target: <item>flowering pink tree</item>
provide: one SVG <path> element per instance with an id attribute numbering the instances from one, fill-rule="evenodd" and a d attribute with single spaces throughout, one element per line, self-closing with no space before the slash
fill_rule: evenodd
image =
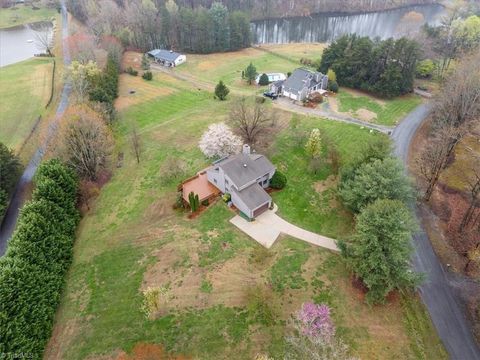
<path id="1" fill-rule="evenodd" d="M 301 329 L 303 334 L 311 338 L 321 338 L 325 341 L 329 341 L 335 336 L 335 327 L 330 316 L 330 309 L 327 305 L 323 304 L 318 305 L 310 302 L 303 304 L 302 309 L 297 314 L 297 318 L 301 324 Z"/>
<path id="2" fill-rule="evenodd" d="M 291 324 L 292 332 L 286 338 L 287 347 L 285 355 L 285 360 L 301 360 L 305 359 L 314 360 L 356 360 L 348 355 L 348 346 L 335 336 L 335 327 L 331 318 L 331 310 L 326 304 L 315 304 L 310 302 L 303 304 L 302 309 L 295 314 Z"/>
<path id="3" fill-rule="evenodd" d="M 211 124 L 207 131 L 203 134 L 199 144 L 199 148 L 206 157 L 210 158 L 227 156 L 238 152 L 242 143 L 241 139 L 233 133 L 229 127 L 223 123 Z"/>

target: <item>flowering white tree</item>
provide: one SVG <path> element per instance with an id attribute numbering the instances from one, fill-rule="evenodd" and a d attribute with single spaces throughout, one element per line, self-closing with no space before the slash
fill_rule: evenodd
<path id="1" fill-rule="evenodd" d="M 199 144 L 200 149 L 205 156 L 211 158 L 218 157 L 222 157 L 236 153 L 239 151 L 242 144 L 240 137 L 234 135 L 230 128 L 223 123 L 211 124 L 207 131 L 203 134 Z"/>

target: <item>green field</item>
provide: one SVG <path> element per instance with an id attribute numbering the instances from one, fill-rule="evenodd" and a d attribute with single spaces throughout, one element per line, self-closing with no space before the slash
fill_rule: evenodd
<path id="1" fill-rule="evenodd" d="M 250 48 L 234 53 L 222 53 L 206 55 L 189 55 L 186 63 L 174 69 L 180 73 L 187 74 L 201 81 L 216 84 L 219 80 L 223 80 L 227 85 L 233 89 L 247 94 L 257 92 L 259 88 L 255 85 L 248 86 L 241 76 L 242 71 L 252 62 L 256 68 L 258 73 L 277 72 L 286 73 L 291 72 L 299 67 L 303 67 L 299 59 L 306 58 L 314 61 L 320 59 L 324 48 L 324 44 L 289 44 L 288 46 L 274 45 L 269 45 L 258 48 Z"/>
<path id="2" fill-rule="evenodd" d="M 336 97 L 339 104 L 338 108 L 340 112 L 349 112 L 358 116 L 358 111 L 364 109 L 372 112 L 375 116 L 373 122 L 383 125 L 393 126 L 404 118 L 411 111 L 422 102 L 421 98 L 416 95 L 406 95 L 393 99 L 377 99 L 367 96 L 362 96 L 357 93 L 353 94 L 348 90 L 343 90 L 341 89 Z"/>
<path id="3" fill-rule="evenodd" d="M 370 307 L 363 302 L 361 293 L 351 286 L 350 276 L 340 256 L 287 237 L 282 238 L 268 251 L 228 223 L 234 214 L 222 201 L 212 204 L 196 218 L 190 220 L 185 212 L 173 209 L 178 183 L 209 164 L 197 147 L 200 136 L 209 124 L 225 120 L 235 96 L 224 102 L 214 100 L 211 93 L 191 88 L 191 84 L 156 73 L 154 81 L 147 85 L 122 74 L 120 88 L 158 87 L 158 96 L 130 102 L 126 94 L 118 100 L 123 107 L 115 130 L 119 152 L 124 154 L 123 167 L 116 169 L 110 182 L 106 184 L 91 210 L 82 220 L 75 246 L 73 264 L 68 276 L 52 339 L 45 355 L 45 359 L 115 358 L 120 351 L 129 352 L 140 342 L 162 345 L 170 352 L 198 359 L 252 359 L 260 353 L 283 359 L 286 321 L 306 301 L 324 302 L 332 306 L 339 336 L 350 346 L 352 355 L 365 359 L 426 359 L 447 357 L 417 296 L 405 295 L 384 306 Z M 308 229 L 340 239 L 351 233 L 353 220 L 336 199 L 335 183 L 330 163 L 324 160 L 316 173 L 310 170 L 304 151 L 304 142 L 310 130 L 316 126 L 336 147 L 344 163 L 380 135 L 355 126 L 316 118 L 295 116 L 281 112 L 265 138 L 266 152 L 277 167 L 287 174 L 288 186 L 273 195 L 281 216 Z M 164 288 L 160 310 L 148 320 L 142 310 L 142 291 L 150 287 Z M 128 138 L 133 124 L 138 127 L 142 142 L 141 163 L 136 163 Z"/>
<path id="4" fill-rule="evenodd" d="M 53 65 L 53 60 L 46 58 L 35 58 L 15 64 L 0 68 L 0 141 L 17 150 L 29 135 L 39 116 L 43 114 L 47 103 L 51 93 Z"/>
<path id="5" fill-rule="evenodd" d="M 57 13 L 55 9 L 48 8 L 41 6 L 39 6 L 37 2 L 36 5 L 40 9 L 34 9 L 30 6 L 26 5 L 16 5 L 15 7 L 5 8 L 0 8 L 0 28 L 7 28 L 19 25 L 42 21 L 48 21 L 52 19 L 55 15 Z"/>

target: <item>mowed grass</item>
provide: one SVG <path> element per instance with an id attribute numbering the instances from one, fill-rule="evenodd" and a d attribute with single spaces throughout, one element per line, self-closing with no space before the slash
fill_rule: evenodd
<path id="1" fill-rule="evenodd" d="M 221 80 L 230 87 L 240 91 L 253 93 L 258 91 L 258 87 L 254 85 L 249 87 L 241 77 L 242 71 L 252 62 L 255 66 L 258 73 L 280 72 L 286 74 L 294 70 L 299 67 L 303 67 L 300 62 L 300 58 L 306 58 L 314 60 L 320 60 L 324 46 L 323 44 L 313 44 L 310 46 L 303 44 L 290 44 L 286 45 L 279 45 L 263 46 L 259 48 L 249 48 L 237 52 L 209 54 L 210 55 L 188 55 L 186 63 L 178 67 L 173 70 L 178 72 L 188 74 L 200 80 L 214 84 Z"/>
<path id="2" fill-rule="evenodd" d="M 44 113 L 45 106 L 51 94 L 53 64 L 52 59 L 39 58 L 35 58 L 15 64 L 0 68 L 0 141 L 4 143 L 8 146 L 18 150 L 22 143 L 29 135 L 38 117 Z"/>
<path id="3" fill-rule="evenodd" d="M 56 10 L 42 6 L 37 2 L 34 5 L 40 8 L 35 10 L 31 7 L 32 6 L 20 4 L 13 7 L 0 9 L 0 28 L 7 28 L 19 25 L 42 21 L 47 21 L 52 19 L 56 15 Z"/>
<path id="4" fill-rule="evenodd" d="M 340 89 L 340 90 L 336 97 L 338 102 L 339 112 L 349 112 L 355 116 L 358 111 L 362 109 L 368 110 L 376 115 L 376 117 L 373 122 L 384 125 L 394 126 L 399 122 L 410 112 L 422 102 L 421 98 L 416 95 L 406 95 L 392 99 L 383 99 L 379 100 L 369 96 L 364 96 L 357 92 L 353 93 L 347 89 Z"/>
<path id="5" fill-rule="evenodd" d="M 186 355 L 196 359 L 254 359 L 258 353 L 267 354 L 276 359 L 284 358 L 287 319 L 307 301 L 325 302 L 332 306 L 339 336 L 349 345 L 353 356 L 368 359 L 422 359 L 415 348 L 421 348 L 440 359 L 445 358 L 428 318 L 420 312 L 421 327 L 416 327 L 417 321 L 404 322 L 406 313 L 398 299 L 386 306 L 370 307 L 364 303 L 362 294 L 351 286 L 350 276 L 340 256 L 287 237 L 280 239 L 267 251 L 228 222 L 235 214 L 221 201 L 211 205 L 195 219 L 188 219 L 187 214 L 173 209 L 178 183 L 209 164 L 198 149 L 198 140 L 208 125 L 225 119 L 235 97 L 225 102 L 215 101 L 209 92 L 195 90 L 186 82 L 178 83 L 174 93 L 159 92 L 159 96 L 130 106 L 121 111 L 116 132 L 118 151 L 124 154 L 123 167 L 116 169 L 110 182 L 106 184 L 91 210 L 82 220 L 74 250 L 74 261 L 68 276 L 52 339 L 45 355 L 45 359 L 115 358 L 119 351 L 129 352 L 139 342 L 162 344 L 169 352 Z M 332 170 L 328 161 L 322 164 L 316 174 L 309 170 L 304 150 L 305 135 L 315 126 L 336 145 L 343 161 L 347 162 L 357 151 L 380 135 L 346 124 L 299 116 L 274 139 L 270 139 L 269 158 L 288 175 L 289 183 L 285 190 L 272 194 L 282 216 L 307 228 L 338 238 L 348 235 L 352 229 L 352 219 L 335 200 L 334 182 L 318 186 L 324 179 L 331 178 Z M 148 320 L 142 311 L 142 290 L 152 286 L 167 289 L 159 312 Z M 141 135 L 142 150 L 140 164 L 136 163 L 129 141 L 130 130 L 135 123 Z M 171 168 L 178 162 L 183 163 L 183 173 L 172 177 Z M 149 85 L 163 87 L 169 80 L 158 77 Z M 412 302 L 422 308 L 417 299 Z"/>

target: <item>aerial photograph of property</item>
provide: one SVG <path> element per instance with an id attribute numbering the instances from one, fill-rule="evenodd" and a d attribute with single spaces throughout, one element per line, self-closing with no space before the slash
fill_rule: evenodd
<path id="1" fill-rule="evenodd" d="M 0 360 L 480 360 L 480 0 L 0 0 Z"/>

